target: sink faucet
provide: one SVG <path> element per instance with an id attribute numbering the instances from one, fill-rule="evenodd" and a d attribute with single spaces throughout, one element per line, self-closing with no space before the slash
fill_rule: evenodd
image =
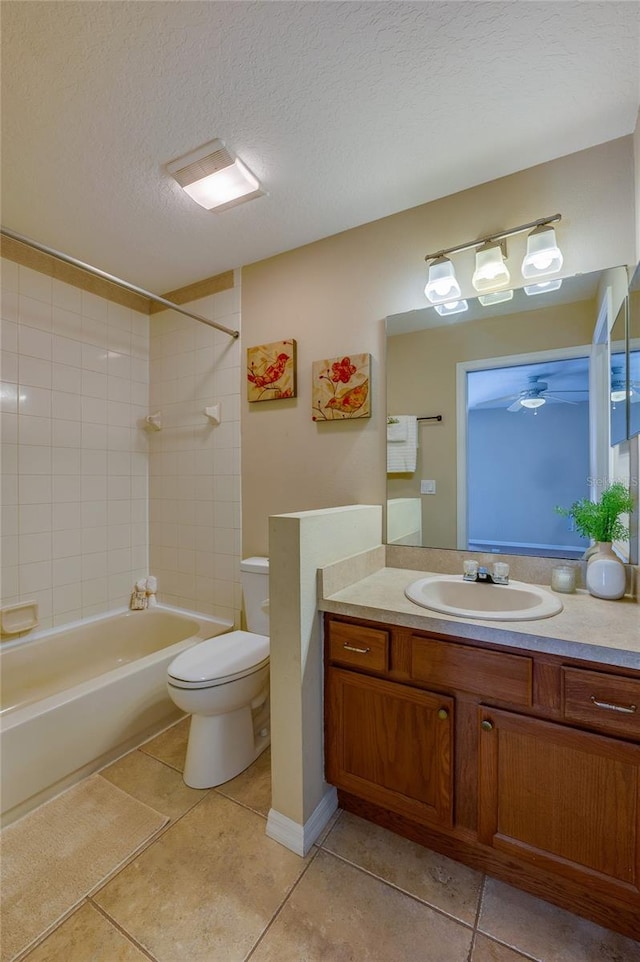
<path id="1" fill-rule="evenodd" d="M 463 580 L 473 582 L 500 585 L 505 585 L 509 583 L 509 566 L 504 563 L 498 562 L 493 565 L 491 573 L 486 566 L 479 566 L 474 563 L 466 563 L 463 576 Z"/>

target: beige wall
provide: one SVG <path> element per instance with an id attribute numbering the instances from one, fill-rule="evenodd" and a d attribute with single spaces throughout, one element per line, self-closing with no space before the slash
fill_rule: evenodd
<path id="1" fill-rule="evenodd" d="M 457 513 L 456 362 L 504 356 L 572 346 L 590 345 L 596 318 L 595 301 L 583 301 L 578 303 L 529 311 L 525 314 L 501 316 L 390 337 L 387 343 L 387 364 L 388 408 L 391 413 L 442 414 L 443 422 L 425 422 L 419 426 L 418 460 L 415 474 L 388 479 L 389 497 L 420 497 L 420 478 L 433 478 L 436 482 L 436 495 L 422 498 L 422 527 L 424 544 L 433 547 L 454 548 L 457 536 Z"/>
<path id="2" fill-rule="evenodd" d="M 350 503 L 382 504 L 386 497 L 384 319 L 386 315 L 424 307 L 424 254 L 560 211 L 563 217 L 558 233 L 565 256 L 564 272 L 571 274 L 632 262 L 635 248 L 633 138 L 626 137 L 392 216 L 244 268 L 242 296 L 243 347 L 293 337 L 298 340 L 298 399 L 250 405 L 242 398 L 242 442 L 243 552 L 268 553 L 268 515 Z M 372 418 L 331 424 L 311 422 L 311 362 L 352 352 L 372 353 Z M 510 244 L 510 266 L 516 265 L 524 249 L 524 237 Z M 469 294 L 469 263 L 461 254 L 460 273 L 465 279 L 463 294 Z"/>

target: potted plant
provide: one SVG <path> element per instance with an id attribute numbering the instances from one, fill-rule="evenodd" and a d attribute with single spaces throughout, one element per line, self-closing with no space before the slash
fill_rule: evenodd
<path id="1" fill-rule="evenodd" d="M 614 482 L 602 494 L 598 502 L 580 498 L 568 508 L 557 506 L 555 510 L 563 516 L 572 518 L 580 535 L 592 539 L 596 544 L 587 555 L 588 559 L 586 578 L 587 587 L 591 594 L 599 598 L 615 599 L 623 596 L 626 584 L 626 568 L 612 550 L 612 542 L 616 540 L 624 540 L 629 537 L 629 531 L 619 516 L 632 512 L 634 506 L 630 491 L 622 482 Z"/>

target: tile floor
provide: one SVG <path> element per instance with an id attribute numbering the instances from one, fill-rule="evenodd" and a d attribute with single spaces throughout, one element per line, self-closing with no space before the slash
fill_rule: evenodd
<path id="1" fill-rule="evenodd" d="M 103 770 L 101 776 L 172 819 L 163 833 L 74 911 L 47 938 L 20 958 L 26 962 L 285 962 L 611 962 L 640 962 L 640 944 L 604 929 L 345 813 L 340 813 L 304 861 L 265 836 L 265 821 L 270 805 L 270 759 L 267 751 L 248 771 L 215 790 L 192 790 L 180 779 L 188 732 L 186 719 Z"/>

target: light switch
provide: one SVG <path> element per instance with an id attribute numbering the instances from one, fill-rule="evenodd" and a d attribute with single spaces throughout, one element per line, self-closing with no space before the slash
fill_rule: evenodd
<path id="1" fill-rule="evenodd" d="M 436 494 L 436 480 L 421 480 L 420 487 L 420 494 Z"/>

